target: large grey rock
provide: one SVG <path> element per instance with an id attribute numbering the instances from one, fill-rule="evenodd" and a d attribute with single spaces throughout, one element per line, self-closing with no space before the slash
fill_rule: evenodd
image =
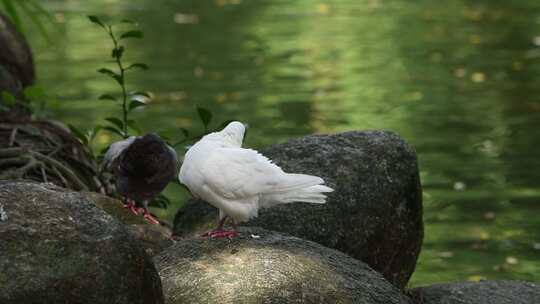
<path id="1" fill-rule="evenodd" d="M 529 282 L 511 281 L 483 281 L 479 282 L 464 282 L 444 284 L 437 284 L 425 287 L 414 288 L 411 293 L 415 303 L 422 304 L 535 304 L 540 303 L 540 286 Z"/>
<path id="2" fill-rule="evenodd" d="M 154 258 L 162 279 L 166 302 L 170 304 L 185 303 L 205 303 L 209 304 L 244 303 L 345 303 L 381 304 L 409 303 L 409 299 L 377 273 L 365 264 L 338 251 L 324 247 L 312 242 L 259 228 L 241 227 L 242 237 L 231 240 L 225 239 L 183 239 Z"/>
<path id="3" fill-rule="evenodd" d="M 422 206 L 422 199 L 416 155 L 413 149 L 402 139 L 394 133 L 381 131 L 366 131 L 364 132 L 349 132 L 333 135 L 314 135 L 291 140 L 287 143 L 276 145 L 260 151 L 288 172 L 312 174 L 323 177 L 329 186 L 335 189 L 325 205 L 299 203 L 284 205 L 261 211 L 259 217 L 245 224 L 283 232 L 313 241 L 328 247 L 337 249 L 363 261 L 382 274 L 399 289 L 405 286 L 414 270 L 423 239 Z M 216 209 L 203 202 L 192 201 L 179 211 L 175 219 L 174 234 L 180 237 L 188 237 L 199 234 L 215 225 L 217 216 Z"/>
<path id="4" fill-rule="evenodd" d="M 163 303 L 160 279 L 152 261 L 138 244 L 128 233 L 122 224 L 96 206 L 91 199 L 80 193 L 67 190 L 53 185 L 21 182 L 0 182 L 0 304 L 50 303 L 131 303 Z"/>

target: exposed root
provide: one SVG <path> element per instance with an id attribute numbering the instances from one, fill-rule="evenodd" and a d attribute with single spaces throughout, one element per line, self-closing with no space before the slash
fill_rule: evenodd
<path id="1" fill-rule="evenodd" d="M 26 179 L 44 182 L 50 182 L 60 186 L 76 190 L 97 191 L 102 183 L 97 173 L 97 165 L 88 152 L 70 133 L 54 125 L 42 122 L 18 124 L 1 122 L 0 127 L 0 162 L 0 179 Z"/>

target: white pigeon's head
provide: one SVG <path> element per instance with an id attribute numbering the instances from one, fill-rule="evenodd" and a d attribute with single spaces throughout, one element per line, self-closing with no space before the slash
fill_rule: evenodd
<path id="1" fill-rule="evenodd" d="M 203 138 L 215 141 L 219 141 L 226 146 L 231 147 L 241 147 L 246 130 L 246 126 L 242 123 L 237 121 L 233 121 L 228 124 L 224 129 L 218 132 L 210 133 Z"/>

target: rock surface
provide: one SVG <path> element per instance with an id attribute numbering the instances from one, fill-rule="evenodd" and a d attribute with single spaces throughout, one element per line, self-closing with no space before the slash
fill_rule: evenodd
<path id="1" fill-rule="evenodd" d="M 328 247 L 337 249 L 363 261 L 382 274 L 397 287 L 401 288 L 405 286 L 414 270 L 423 239 L 422 206 L 422 197 L 416 155 L 413 149 L 394 133 L 381 131 L 367 131 L 363 132 L 349 132 L 332 135 L 314 135 L 291 140 L 287 143 L 276 145 L 260 151 L 287 172 L 312 174 L 323 177 L 329 186 L 335 189 L 325 205 L 299 203 L 284 205 L 261 211 L 259 217 L 245 224 L 283 232 L 313 241 Z M 199 234 L 215 225 L 217 217 L 217 210 L 206 203 L 197 201 L 192 201 L 179 211 L 175 219 L 174 234 L 180 237 L 188 237 Z"/>
<path id="2" fill-rule="evenodd" d="M 0 222 L 0 304 L 41 303 L 163 303 L 160 279 L 151 260 L 129 234 L 121 223 L 97 207 L 92 200 L 80 193 L 74 192 L 49 184 L 42 184 L 23 182 L 0 182 L 0 208 L 4 210 Z"/>
<path id="3" fill-rule="evenodd" d="M 437 284 L 425 287 L 414 288 L 411 293 L 416 303 L 421 304 L 533 304 L 540 303 L 540 286 L 529 282 L 511 281 L 483 281 L 479 282 L 464 282 L 444 284 Z"/>
<path id="4" fill-rule="evenodd" d="M 187 239 L 178 242 L 154 258 L 162 279 L 166 302 L 170 304 L 183 303 L 361 303 L 367 304 L 376 303 L 386 304 L 399 303 L 409 303 L 409 300 L 379 274 L 365 264 L 338 251 L 324 247 L 312 242 L 259 228 L 243 227 L 239 229 L 241 237 L 233 239 L 207 239 L 203 238 Z"/>
<path id="5" fill-rule="evenodd" d="M 149 256 L 154 256 L 173 244 L 171 237 L 172 233 L 171 229 L 162 225 L 156 225 L 148 223 L 142 216 L 135 215 L 126 208 L 124 208 L 122 202 L 114 198 L 101 194 L 93 192 L 84 192 L 84 196 L 89 197 L 99 207 L 112 216 L 117 219 L 125 225 L 128 231 L 135 239 L 139 240 L 139 244 L 143 247 Z"/>

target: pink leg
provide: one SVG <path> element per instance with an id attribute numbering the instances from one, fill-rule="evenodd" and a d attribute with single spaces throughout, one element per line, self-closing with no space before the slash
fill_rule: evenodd
<path id="1" fill-rule="evenodd" d="M 135 206 L 135 202 L 132 200 L 128 198 L 126 198 L 126 202 L 124 204 L 124 208 L 128 208 L 130 211 L 136 215 L 139 215 L 139 211 L 137 207 Z"/>
<path id="2" fill-rule="evenodd" d="M 152 215 L 151 214 L 146 208 L 141 208 L 143 211 L 143 216 L 149 223 L 154 224 L 159 224 L 159 221 Z"/>
<path id="3" fill-rule="evenodd" d="M 236 224 L 233 223 L 233 229 L 231 230 L 227 230 L 223 229 L 224 224 L 227 217 L 225 217 L 219 221 L 218 226 L 217 228 L 202 235 L 202 237 L 219 238 L 225 237 L 230 238 L 236 237 L 239 235 L 236 231 Z"/>

